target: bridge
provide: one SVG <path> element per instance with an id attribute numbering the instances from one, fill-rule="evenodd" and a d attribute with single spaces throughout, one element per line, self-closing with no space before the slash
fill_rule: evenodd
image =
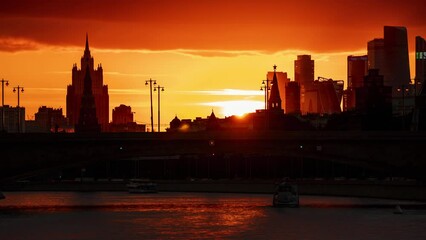
<path id="1" fill-rule="evenodd" d="M 211 161 L 223 161 L 223 167 L 229 176 L 233 168 L 241 168 L 241 164 L 233 165 L 232 160 L 236 158 L 245 161 L 250 160 L 250 171 L 269 165 L 270 171 L 274 171 L 283 166 L 289 166 L 281 162 L 297 161 L 298 167 L 293 164 L 290 168 L 299 168 L 304 169 L 303 164 L 313 164 L 313 161 L 349 166 L 365 170 L 382 171 L 386 174 L 401 174 L 414 178 L 422 178 L 426 169 L 426 133 L 420 132 L 403 132 L 331 131 L 327 132 L 319 131 L 216 131 L 214 132 L 180 133 L 116 133 L 82 134 L 0 134 L 0 181 L 22 177 L 51 169 L 83 166 L 97 162 L 118 161 L 151 162 L 160 161 L 164 164 L 171 162 L 176 166 L 189 169 L 189 175 L 193 171 L 195 159 L 207 159 L 210 168 Z M 198 171 L 197 175 L 204 175 Z M 244 163 L 246 169 L 248 163 Z"/>

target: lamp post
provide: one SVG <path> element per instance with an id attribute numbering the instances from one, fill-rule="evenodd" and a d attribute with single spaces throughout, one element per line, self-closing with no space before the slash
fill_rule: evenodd
<path id="1" fill-rule="evenodd" d="M 151 132 L 155 131 L 154 130 L 153 125 L 153 112 L 152 95 L 152 89 L 153 89 L 152 85 L 156 85 L 156 80 L 155 80 L 150 79 L 145 81 L 145 85 L 148 85 L 149 82 L 150 92 L 150 102 L 151 118 Z"/>
<path id="2" fill-rule="evenodd" d="M 14 93 L 17 92 L 18 102 L 17 108 L 18 112 L 18 133 L 20 133 L 21 121 L 20 117 L 21 119 L 20 112 L 21 114 L 20 107 L 20 92 L 24 93 L 24 87 L 22 87 L 18 85 L 18 86 L 13 88 L 13 91 Z"/>
<path id="3" fill-rule="evenodd" d="M 265 110 L 267 110 L 268 106 L 268 92 L 270 89 L 269 85 L 271 85 L 268 83 L 272 81 L 267 78 L 265 79 L 267 80 L 263 80 L 262 83 L 260 90 L 263 91 L 264 89 L 265 93 Z"/>
<path id="4" fill-rule="evenodd" d="M 405 128 L 405 104 L 404 100 L 405 96 L 405 92 L 408 92 L 409 90 L 410 89 L 405 86 L 406 85 L 401 85 L 401 87 L 396 89 L 398 90 L 397 91 L 402 93 L 402 125 L 404 131 Z"/>
<path id="5" fill-rule="evenodd" d="M 160 132 L 160 92 L 164 91 L 164 87 L 162 87 L 159 85 L 156 87 L 154 87 L 154 91 L 157 91 L 158 93 L 158 132 Z"/>
<path id="6" fill-rule="evenodd" d="M 2 123 L 2 132 L 4 132 L 4 123 L 5 125 L 4 118 L 4 85 L 5 83 L 7 87 L 9 85 L 9 81 L 7 80 L 2 79 L 1 81 L 2 85 L 2 121 L 1 119 Z"/>

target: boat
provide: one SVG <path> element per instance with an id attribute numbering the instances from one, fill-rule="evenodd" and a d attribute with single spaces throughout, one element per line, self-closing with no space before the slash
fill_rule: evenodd
<path id="1" fill-rule="evenodd" d="M 145 179 L 131 179 L 127 185 L 126 184 L 129 193 L 158 193 L 157 184 L 149 180 Z"/>
<path id="2" fill-rule="evenodd" d="M 299 207 L 299 197 L 297 185 L 286 182 L 281 182 L 276 188 L 276 190 L 273 196 L 273 206 L 276 207 Z"/>

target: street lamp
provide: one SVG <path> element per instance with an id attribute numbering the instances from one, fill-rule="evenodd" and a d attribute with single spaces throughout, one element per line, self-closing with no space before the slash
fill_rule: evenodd
<path id="1" fill-rule="evenodd" d="M 17 92 L 18 99 L 18 103 L 17 107 L 18 111 L 18 133 L 20 133 L 21 122 L 21 118 L 20 113 L 21 113 L 20 108 L 20 92 L 24 93 L 24 87 L 22 87 L 18 85 L 18 86 L 13 88 L 13 91 L 14 93 Z"/>
<path id="2" fill-rule="evenodd" d="M 156 85 L 156 80 L 155 80 L 150 79 L 145 81 L 145 85 L 148 85 L 149 82 L 150 92 L 150 98 L 151 110 L 150 108 L 151 112 L 151 132 L 155 131 L 154 130 L 153 125 L 153 112 L 152 95 L 152 87 L 153 89 L 152 85 Z"/>
<path id="3" fill-rule="evenodd" d="M 158 93 L 158 132 L 160 132 L 160 92 L 164 91 L 164 87 L 162 87 L 159 85 L 156 87 L 154 87 L 154 91 L 157 91 Z"/>
<path id="4" fill-rule="evenodd" d="M 402 93 L 402 125 L 404 131 L 405 128 L 405 104 L 404 100 L 405 96 L 405 92 L 408 92 L 409 90 L 410 89 L 405 86 L 406 85 L 401 85 L 401 87 L 396 89 L 398 90 L 397 91 Z"/>
<path id="5" fill-rule="evenodd" d="M 265 110 L 267 110 L 268 106 L 268 91 L 270 90 L 270 86 L 269 82 L 270 82 L 272 81 L 267 78 L 265 79 L 267 80 L 263 80 L 262 83 L 260 90 L 263 91 L 264 89 L 265 93 Z"/>
<path id="6" fill-rule="evenodd" d="M 1 81 L 2 85 L 2 132 L 4 132 L 4 123 L 5 125 L 4 118 L 4 86 L 5 82 L 7 87 L 9 85 L 9 81 L 7 80 L 2 79 Z"/>

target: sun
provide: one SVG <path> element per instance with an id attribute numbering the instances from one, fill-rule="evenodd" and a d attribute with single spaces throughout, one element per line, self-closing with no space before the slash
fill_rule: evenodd
<path id="1" fill-rule="evenodd" d="M 220 107 L 220 113 L 224 115 L 225 116 L 230 116 L 234 115 L 238 116 L 242 116 L 248 113 L 254 112 L 258 109 L 262 109 L 264 107 L 264 103 L 262 101 L 248 100 L 234 100 L 236 101 L 231 101 L 215 102 L 217 107 Z"/>

